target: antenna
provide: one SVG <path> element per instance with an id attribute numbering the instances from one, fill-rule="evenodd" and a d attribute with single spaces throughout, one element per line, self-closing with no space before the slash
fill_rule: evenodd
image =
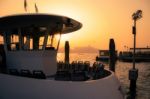
<path id="1" fill-rule="evenodd" d="M 24 0 L 24 9 L 26 13 L 27 11 L 27 2 L 28 1 Z"/>
<path id="2" fill-rule="evenodd" d="M 24 0 L 24 8 L 25 12 L 27 12 L 27 8 L 28 4 L 27 6 L 27 0 Z M 35 2 L 35 12 L 38 13 L 39 11 L 38 12 L 38 7 Z"/>
<path id="3" fill-rule="evenodd" d="M 38 8 L 35 2 L 35 10 L 37 14 L 38 12 Z"/>

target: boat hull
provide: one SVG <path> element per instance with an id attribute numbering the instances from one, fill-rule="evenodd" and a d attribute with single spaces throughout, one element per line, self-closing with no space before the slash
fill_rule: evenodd
<path id="1" fill-rule="evenodd" d="M 108 62 L 109 60 L 109 56 L 107 57 L 108 56 L 104 57 L 100 56 L 102 57 L 96 57 L 96 61 L 101 61 Z"/>
<path id="2" fill-rule="evenodd" d="M 118 80 L 113 73 L 111 75 L 105 78 L 100 79 L 96 80 L 80 81 L 58 81 L 50 79 L 38 79 L 22 77 L 12 76 L 13 75 L 0 74 L 0 98 L 3 99 L 101 99 L 123 99 L 123 95 L 121 90 L 119 81 Z"/>
<path id="3" fill-rule="evenodd" d="M 135 57 L 135 62 L 150 62 L 150 58 L 144 57 Z M 133 62 L 133 58 L 131 57 L 120 57 L 119 60 L 125 62 Z"/>

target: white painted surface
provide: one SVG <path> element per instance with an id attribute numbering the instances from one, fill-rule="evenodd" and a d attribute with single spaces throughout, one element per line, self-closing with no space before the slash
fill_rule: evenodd
<path id="1" fill-rule="evenodd" d="M 36 70 L 42 70 L 46 75 L 47 76 L 52 75 L 56 73 L 57 67 L 56 57 L 57 51 L 55 50 L 46 50 L 44 51 L 7 51 L 6 56 L 6 61 L 8 70 L 9 69 L 18 69 L 18 70 L 22 69 L 26 69 L 31 71 Z"/>
<path id="2" fill-rule="evenodd" d="M 120 84 L 114 74 L 113 74 L 108 77 L 101 79 L 97 80 L 83 81 L 74 82 L 70 81 L 63 81 L 47 80 L 49 79 L 44 80 L 36 79 L 21 77 L 12 76 L 8 75 L 0 74 L 0 99 L 123 99 L 123 95 L 121 93 L 118 89 L 119 89 Z"/>

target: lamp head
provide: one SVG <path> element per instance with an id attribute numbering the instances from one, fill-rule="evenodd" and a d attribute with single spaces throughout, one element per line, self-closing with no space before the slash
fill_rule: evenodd
<path id="1" fill-rule="evenodd" d="M 142 10 L 137 10 L 136 12 L 132 14 L 132 18 L 133 20 L 137 20 L 141 18 L 142 18 Z"/>

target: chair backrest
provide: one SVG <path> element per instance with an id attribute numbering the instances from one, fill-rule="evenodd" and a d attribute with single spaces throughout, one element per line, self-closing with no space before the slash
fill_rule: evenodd
<path id="1" fill-rule="evenodd" d="M 40 70 L 34 70 L 33 73 L 33 77 L 36 78 L 42 79 L 46 79 L 46 77 L 44 73 Z"/>
<path id="2" fill-rule="evenodd" d="M 14 75 L 15 75 L 19 76 L 20 74 L 17 69 L 9 69 L 8 72 L 9 74 Z"/>
<path id="3" fill-rule="evenodd" d="M 25 69 L 21 69 L 20 71 L 20 75 L 26 77 L 32 77 L 32 75 L 30 71 Z"/>

